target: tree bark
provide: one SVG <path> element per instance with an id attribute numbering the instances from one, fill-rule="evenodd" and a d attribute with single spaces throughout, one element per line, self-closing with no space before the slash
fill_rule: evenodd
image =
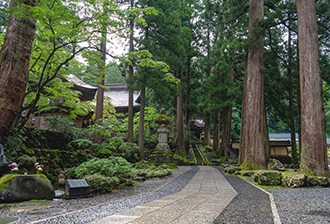
<path id="1" fill-rule="evenodd" d="M 291 31 L 292 30 L 288 29 L 288 72 L 289 86 L 288 90 L 289 94 L 289 122 L 291 137 L 291 147 L 292 159 L 292 163 L 297 164 L 298 164 L 298 158 L 295 131 L 296 133 L 295 126 L 294 106 L 293 93 L 293 86 L 294 78 L 292 72 L 292 59 L 293 61 L 292 54 L 292 43 L 291 45 L 292 37 Z M 289 13 L 288 17 L 291 18 L 291 13 Z M 291 24 L 291 20 L 289 20 L 289 27 Z"/>
<path id="2" fill-rule="evenodd" d="M 35 37 L 36 27 L 36 20 L 31 18 L 31 19 L 18 18 L 10 14 L 8 20 L 8 24 L 3 46 L 0 52 L 0 144 L 7 135 L 8 135 L 14 121 L 22 103 L 28 80 L 29 74 L 29 64 L 32 51 L 32 45 Z M 33 7 L 35 6 L 35 0 L 25 0 L 23 3 Z M 17 1 L 11 1 L 10 6 L 12 8 L 21 6 L 15 2 Z"/>
<path id="3" fill-rule="evenodd" d="M 264 17 L 264 0 L 250 0 L 249 15 L 249 34 L 250 44 L 248 52 L 247 67 L 247 74 L 245 78 L 246 84 L 246 90 L 243 104 L 244 110 L 242 122 L 242 131 L 241 146 L 240 150 L 245 152 L 241 156 L 241 158 L 248 168 L 252 168 L 256 165 L 260 167 L 266 167 L 266 159 L 265 155 L 266 151 L 269 146 L 269 140 L 267 134 L 267 127 L 265 114 L 264 95 L 264 75 L 263 52 L 263 34 L 259 30 L 262 26 L 261 22 Z"/>
<path id="4" fill-rule="evenodd" d="M 327 150 L 325 130 L 325 118 L 323 102 L 322 79 L 321 75 L 319 49 L 317 17 L 316 12 L 316 4 L 314 0 L 297 0 L 296 3 L 298 19 L 299 60 L 300 68 L 301 111 L 301 141 L 302 146 L 301 151 L 301 158 L 300 171 L 303 173 L 309 174 L 313 173 L 319 176 L 327 176 L 329 173 L 327 158 Z"/>
<path id="5" fill-rule="evenodd" d="M 183 92 L 182 88 L 180 84 L 178 84 L 177 91 L 177 120 L 176 125 L 177 133 L 176 138 L 177 136 L 177 153 L 181 155 L 185 155 L 184 144 L 184 127 L 183 101 Z M 178 75 L 179 78 L 182 82 L 182 78 L 181 75 Z"/>
<path id="6" fill-rule="evenodd" d="M 144 146 L 144 126 L 145 120 L 144 122 L 145 116 L 145 93 L 146 89 L 147 88 L 143 87 L 140 94 L 140 115 L 139 128 L 139 132 L 138 145 L 140 149 L 140 159 L 143 160 L 145 159 Z"/>
<path id="7" fill-rule="evenodd" d="M 205 115 L 204 120 L 205 118 L 204 136 L 204 144 L 208 146 L 211 146 L 210 129 L 210 113 L 207 111 L 210 105 L 209 106 L 209 102 L 208 101 L 205 105 Z M 210 30 L 209 26 L 208 24 L 207 33 L 207 56 L 208 62 L 210 62 L 211 56 L 211 47 Z M 207 78 L 210 77 L 211 73 L 211 68 L 209 64 L 206 72 Z M 208 92 L 207 88 L 206 90 L 206 94 Z"/>
<path id="8" fill-rule="evenodd" d="M 214 128 L 213 145 L 213 151 L 217 154 L 215 155 L 223 156 L 223 153 L 219 151 L 220 149 L 220 109 L 216 109 L 214 113 Z"/>
<path id="9" fill-rule="evenodd" d="M 105 83 L 104 78 L 105 71 L 106 51 L 106 27 L 104 26 L 103 28 L 101 44 L 100 43 L 100 48 L 102 55 L 102 57 L 103 65 L 99 67 L 99 81 L 97 91 L 96 108 L 95 121 L 99 121 L 98 120 L 103 118 L 104 98 L 104 91 L 103 87 Z M 101 144 L 102 140 L 102 136 L 101 133 L 95 133 L 94 136 L 94 143 Z"/>
<path id="10" fill-rule="evenodd" d="M 190 147 L 191 127 L 191 118 L 189 105 L 190 103 L 190 95 L 191 89 L 190 85 L 191 77 L 191 58 L 189 57 L 187 61 L 187 68 L 186 87 L 186 120 L 185 118 L 186 126 L 186 133 L 185 144 L 185 148 L 187 151 L 188 152 Z"/>
<path id="11" fill-rule="evenodd" d="M 129 88 L 129 96 L 128 119 L 128 136 L 127 140 L 128 142 L 132 142 L 134 141 L 133 137 L 134 121 L 134 117 L 133 98 L 133 90 L 132 86 L 133 78 L 133 66 L 130 65 L 129 68 L 129 78 L 128 76 L 129 84 L 128 82 Z M 129 48 L 129 52 L 133 52 L 134 50 L 133 40 L 134 34 L 134 21 L 132 18 L 130 21 L 130 35 Z M 134 0 L 131 0 L 131 8 L 133 8 L 134 4 Z"/>

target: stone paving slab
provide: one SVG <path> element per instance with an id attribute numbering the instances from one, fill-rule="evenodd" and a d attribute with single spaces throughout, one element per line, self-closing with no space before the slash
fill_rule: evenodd
<path id="1" fill-rule="evenodd" d="M 190 181 L 182 190 L 182 191 L 155 201 L 144 204 L 123 212 L 104 218 L 93 223 L 93 224 L 108 223 L 152 224 L 174 223 L 181 224 L 202 223 L 200 224 L 212 223 L 237 194 L 235 190 L 228 182 L 218 170 L 212 167 L 207 167 L 201 166 L 200 169 Z"/>

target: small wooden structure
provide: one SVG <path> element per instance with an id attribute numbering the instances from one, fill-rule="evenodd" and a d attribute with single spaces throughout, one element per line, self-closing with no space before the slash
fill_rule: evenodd
<path id="1" fill-rule="evenodd" d="M 104 96 L 110 98 L 110 103 L 115 107 L 116 113 L 128 113 L 128 109 L 129 101 L 128 103 L 129 96 L 129 92 L 127 88 L 127 84 L 126 83 L 122 83 L 120 84 L 108 84 L 104 85 L 109 89 L 109 91 L 105 89 L 104 92 Z M 133 109 L 134 113 L 140 111 L 140 94 L 138 91 L 134 91 L 133 94 Z"/>

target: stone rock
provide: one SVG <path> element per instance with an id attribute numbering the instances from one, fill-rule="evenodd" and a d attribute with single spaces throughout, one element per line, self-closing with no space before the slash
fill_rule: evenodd
<path id="1" fill-rule="evenodd" d="M 37 175 L 23 175 L 21 176 L 16 176 L 10 180 L 6 187 L 0 193 L 0 203 L 14 202 L 18 202 L 31 200 L 36 199 L 46 199 L 50 200 L 54 198 L 55 193 L 51 183 L 41 178 Z"/>
<path id="2" fill-rule="evenodd" d="M 241 175 L 244 176 L 253 176 L 255 172 L 256 171 L 241 171 Z"/>
<path id="3" fill-rule="evenodd" d="M 239 167 L 229 166 L 230 167 L 226 167 L 224 170 L 225 173 L 231 174 L 235 174 L 236 171 L 240 171 L 241 169 Z"/>
<path id="4" fill-rule="evenodd" d="M 284 171 L 285 169 L 284 165 L 278 160 L 274 159 L 270 159 L 268 163 L 268 165 L 267 165 L 269 170 L 273 170 Z"/>
<path id="5" fill-rule="evenodd" d="M 282 179 L 282 175 L 279 171 L 265 170 L 259 170 L 254 173 L 254 181 L 258 183 L 259 185 L 270 186 L 274 186 L 281 185 Z"/>
<path id="6" fill-rule="evenodd" d="M 307 185 L 307 176 L 304 174 L 292 174 L 294 175 L 289 175 L 284 177 L 283 180 L 283 186 L 292 188 L 296 188 L 303 187 Z"/>
<path id="7" fill-rule="evenodd" d="M 308 176 L 307 179 L 308 186 L 313 187 L 313 186 L 317 186 L 328 187 L 330 184 L 329 179 L 325 177 L 313 176 Z"/>

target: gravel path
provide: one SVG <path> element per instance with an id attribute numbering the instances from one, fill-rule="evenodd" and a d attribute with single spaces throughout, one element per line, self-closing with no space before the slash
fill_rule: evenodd
<path id="1" fill-rule="evenodd" d="M 145 181 L 133 187 L 129 187 L 125 189 L 107 194 L 97 195 L 91 198 L 84 198 L 72 200 L 58 200 L 48 201 L 44 203 L 39 203 L 38 205 L 51 206 L 43 211 L 57 211 L 61 214 L 40 214 L 40 209 L 38 214 L 30 211 L 12 212 L 8 211 L 19 205 L 11 205 L 6 208 L 0 209 L 0 217 L 18 217 L 21 219 L 16 223 L 88 223 L 96 220 L 134 207 L 180 191 L 190 180 L 198 170 L 198 167 L 180 167 L 174 170 L 171 177 L 164 179 L 155 179 Z M 35 205 L 30 203 L 28 206 Z M 55 216 L 52 218 L 48 217 Z"/>
<path id="2" fill-rule="evenodd" d="M 285 189 L 271 189 L 267 189 L 267 191 L 273 194 L 275 201 L 281 220 L 282 224 L 307 224 L 311 223 L 323 224 L 330 223 L 330 188 L 307 188 Z"/>
<path id="3" fill-rule="evenodd" d="M 273 221 L 270 203 L 268 195 L 250 184 L 246 182 L 239 177 L 223 174 L 227 180 L 238 193 L 234 199 L 231 202 L 224 210 L 214 222 L 214 224 L 227 223 L 233 224 L 249 223 L 258 224 L 256 223 L 265 224 L 269 224 L 273 223 Z M 220 167 L 219 170 L 223 173 Z"/>

